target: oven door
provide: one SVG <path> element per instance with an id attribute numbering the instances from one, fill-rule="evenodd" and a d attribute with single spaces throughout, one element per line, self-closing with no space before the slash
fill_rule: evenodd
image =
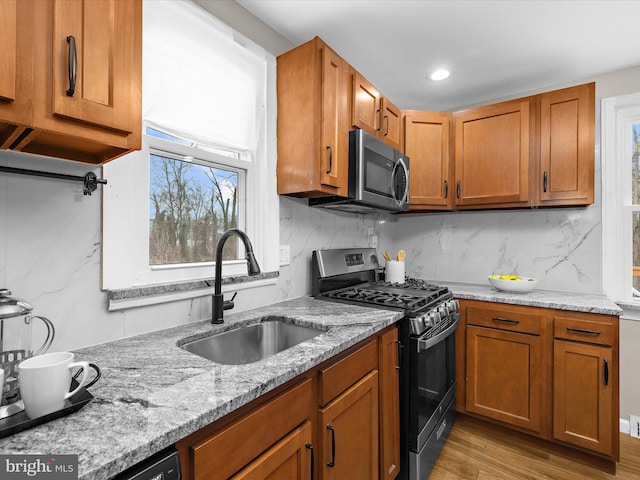
<path id="1" fill-rule="evenodd" d="M 455 331 L 460 319 L 459 313 L 453 313 L 453 321 L 445 330 L 429 338 L 428 334 L 411 339 L 411 364 L 409 396 L 409 416 L 410 420 L 409 443 L 410 450 L 414 452 L 421 452 L 427 440 L 438 443 L 443 433 L 451 427 L 444 419 L 448 409 L 455 408 Z"/>

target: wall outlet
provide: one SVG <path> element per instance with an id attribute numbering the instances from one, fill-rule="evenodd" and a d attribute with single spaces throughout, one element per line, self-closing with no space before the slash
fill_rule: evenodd
<path id="1" fill-rule="evenodd" d="M 290 245 L 280 245 L 279 248 L 279 265 L 281 266 L 285 266 L 290 264 Z"/>
<path id="2" fill-rule="evenodd" d="M 630 423 L 629 427 L 630 431 L 630 436 L 636 438 L 640 438 L 640 416 L 630 415 Z"/>
<path id="3" fill-rule="evenodd" d="M 377 248 L 378 244 L 378 239 L 377 235 L 370 235 L 368 238 L 368 244 L 370 248 Z"/>

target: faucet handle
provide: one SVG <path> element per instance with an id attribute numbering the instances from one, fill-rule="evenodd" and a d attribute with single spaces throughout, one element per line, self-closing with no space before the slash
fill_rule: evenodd
<path id="1" fill-rule="evenodd" d="M 223 305 L 223 310 L 226 310 L 233 309 L 235 305 L 234 304 L 234 300 L 236 297 L 238 292 L 236 290 L 230 300 L 224 300 Z"/>

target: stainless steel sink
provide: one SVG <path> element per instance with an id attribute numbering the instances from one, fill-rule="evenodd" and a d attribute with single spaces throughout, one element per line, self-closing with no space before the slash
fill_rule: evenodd
<path id="1" fill-rule="evenodd" d="M 215 362 L 223 364 L 234 365 L 253 363 L 269 356 L 287 349 L 323 333 L 320 329 L 288 323 L 279 319 L 272 319 L 268 317 L 259 323 L 241 327 L 187 343 L 180 347 L 185 350 Z"/>

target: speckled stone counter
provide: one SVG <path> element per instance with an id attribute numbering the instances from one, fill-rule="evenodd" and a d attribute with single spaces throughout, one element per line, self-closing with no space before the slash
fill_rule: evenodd
<path id="1" fill-rule="evenodd" d="M 95 363 L 102 369 L 102 379 L 89 390 L 95 398 L 81 410 L 68 416 L 0 440 L 0 454 L 79 454 L 79 479 L 84 480 L 103 480 L 109 478 L 234 410 L 392 324 L 401 317 L 401 313 L 321 301 L 305 297 L 237 314 L 225 313 L 225 325 L 212 325 L 208 322 L 199 322 L 91 347 L 76 351 L 76 358 Z M 255 363 L 237 366 L 217 364 L 178 348 L 184 343 L 244 324 L 254 323 L 267 316 L 284 317 L 297 323 L 322 329 L 324 333 L 282 352 Z"/>
<path id="2" fill-rule="evenodd" d="M 456 298 L 477 300 L 538 307 L 585 312 L 614 315 L 621 315 L 624 311 L 604 295 L 537 290 L 525 293 L 512 293 L 500 291 L 488 284 L 484 285 L 442 282 L 431 282 L 448 286 Z"/>

